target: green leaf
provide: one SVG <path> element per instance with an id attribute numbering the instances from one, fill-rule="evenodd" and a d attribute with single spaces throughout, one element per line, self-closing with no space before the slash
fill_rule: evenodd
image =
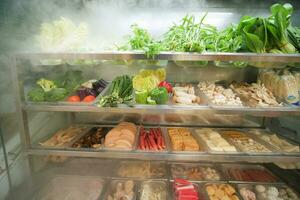
<path id="1" fill-rule="evenodd" d="M 250 51 L 251 50 L 253 52 L 260 53 L 264 53 L 265 51 L 264 47 L 264 43 L 261 41 L 259 37 L 254 34 L 249 33 L 245 32 L 245 38 L 246 44 Z"/>

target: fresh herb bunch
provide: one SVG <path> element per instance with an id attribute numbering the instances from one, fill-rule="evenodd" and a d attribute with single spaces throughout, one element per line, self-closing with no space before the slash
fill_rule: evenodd
<path id="1" fill-rule="evenodd" d="M 133 101 L 132 92 L 133 94 L 132 78 L 127 75 L 122 75 L 124 76 L 119 76 L 114 79 L 111 84 L 108 90 L 108 94 L 107 95 L 100 98 L 98 102 L 98 106 L 100 107 L 109 106 L 114 107 L 118 104 L 124 103 L 129 104 Z"/>
<path id="2" fill-rule="evenodd" d="M 160 43 L 160 42 L 155 41 L 151 36 L 147 30 L 142 28 L 135 24 L 131 26 L 132 33 L 133 33 L 129 38 L 128 43 L 124 46 L 123 46 L 118 49 L 125 50 L 142 50 L 148 58 L 152 58 L 152 60 L 155 56 L 156 55 L 160 53 L 162 47 Z"/>
<path id="3" fill-rule="evenodd" d="M 200 52 L 198 53 L 204 52 L 208 46 L 213 44 L 213 39 L 217 32 L 216 27 L 204 24 L 203 21 L 207 15 L 205 15 L 201 18 L 199 23 L 195 22 L 195 17 L 193 16 L 186 15 L 181 21 L 180 25 L 174 24 L 165 34 L 162 42 L 165 50 L 169 51 L 184 52 Z"/>

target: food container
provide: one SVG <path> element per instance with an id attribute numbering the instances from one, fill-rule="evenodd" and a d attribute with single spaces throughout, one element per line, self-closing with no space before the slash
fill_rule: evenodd
<path id="1" fill-rule="evenodd" d="M 197 188 L 197 189 L 199 200 L 205 200 L 207 199 L 206 196 L 204 189 L 203 190 L 203 185 L 196 182 L 188 181 L 192 184 L 193 184 L 194 187 Z M 174 181 L 170 181 L 170 186 L 171 190 L 170 190 L 172 193 L 171 197 L 172 196 L 171 200 L 172 199 L 175 199 L 173 200 L 177 199 L 177 197 L 174 190 Z"/>
<path id="2" fill-rule="evenodd" d="M 75 141 L 73 143 L 71 147 L 77 149 L 85 150 L 88 151 L 95 150 L 99 150 L 103 148 L 106 134 L 114 127 L 103 125 L 98 125 L 96 126 L 91 126 L 91 129 L 84 135 L 79 138 Z M 102 128 L 101 133 L 103 133 L 104 137 L 102 140 L 102 143 L 100 142 L 96 144 L 95 144 L 91 147 L 77 147 L 79 146 L 75 144 L 82 142 L 80 141 L 84 139 L 86 140 L 86 138 L 91 136 L 97 133 L 97 130 L 100 128 Z"/>
<path id="3" fill-rule="evenodd" d="M 101 150 L 108 151 L 134 151 L 132 150 L 136 149 L 136 147 L 138 140 L 138 136 L 140 127 L 138 125 L 137 127 L 137 132 L 136 132 L 134 141 L 131 149 L 120 148 L 112 147 L 105 147 L 105 145 L 102 146 Z M 115 125 L 113 128 L 112 126 L 112 129 L 116 127 Z M 105 140 L 104 141 L 105 143 Z"/>
<path id="4" fill-rule="evenodd" d="M 141 131 L 141 127 L 139 130 L 138 138 L 136 146 L 136 151 L 140 152 L 144 152 L 159 153 L 165 153 L 169 151 L 169 142 L 167 136 L 166 129 L 162 127 L 145 126 L 144 128 L 145 130 L 149 130 L 151 128 L 160 128 L 162 133 L 163 140 L 165 145 L 165 149 L 159 150 L 146 150 L 148 149 L 143 150 L 139 148 L 140 143 Z"/>
<path id="5" fill-rule="evenodd" d="M 101 199 L 106 200 L 110 200 L 109 196 L 113 196 L 116 195 L 117 191 L 121 191 L 119 192 L 125 194 L 128 192 L 128 193 L 132 193 L 132 198 L 126 198 L 129 200 L 136 200 L 137 198 L 137 192 L 138 184 L 140 184 L 136 181 L 127 179 L 114 179 L 109 183 L 104 195 L 102 195 Z M 132 190 L 129 188 L 133 187 L 132 189 Z M 129 182 L 130 180 L 130 184 Z M 133 186 L 132 185 L 133 182 Z"/>
<path id="6" fill-rule="evenodd" d="M 224 177 L 225 175 L 228 181 L 229 179 L 229 182 L 249 182 L 272 183 L 276 183 L 280 182 L 280 180 L 268 170 L 262 166 L 260 165 L 255 165 L 229 164 L 222 164 L 221 167 L 223 171 Z"/>
<path id="7" fill-rule="evenodd" d="M 259 197 L 266 196 L 266 199 L 268 195 L 277 198 L 295 200 L 299 199 L 300 198 L 299 194 L 292 190 L 291 188 L 284 184 L 238 184 L 238 189 L 240 193 L 241 196 L 243 197 L 242 193 L 241 195 L 241 190 L 242 188 L 246 188 L 252 192 L 256 197 L 256 199 L 259 199 Z M 248 200 L 247 198 L 243 198 L 243 199 L 244 200 Z"/>
<path id="8" fill-rule="evenodd" d="M 66 105 L 71 106 L 69 105 L 78 106 L 88 106 L 93 105 L 97 102 L 99 98 L 108 87 L 109 85 L 108 83 L 105 88 L 97 95 L 93 101 L 89 102 L 69 102 L 67 101 L 70 96 L 76 95 L 76 93 L 75 92 L 67 96 L 62 100 L 58 101 L 49 101 L 37 102 L 31 101 L 29 100 L 27 95 L 29 91 L 29 89 L 24 89 L 25 96 L 25 100 L 27 104 L 34 105 L 52 105 L 57 106 L 62 105 Z"/>
<path id="9" fill-rule="evenodd" d="M 283 151 L 282 149 L 275 145 L 273 143 L 266 140 L 264 138 L 261 134 L 276 134 L 264 129 L 246 129 L 249 133 L 253 134 L 254 137 L 258 138 L 261 142 L 262 143 L 266 144 L 270 146 L 279 153 L 289 155 L 298 155 L 300 154 L 300 150 L 299 152 L 291 152 Z M 283 138 L 283 137 L 277 134 L 276 135 L 277 137 L 283 140 L 284 140 L 290 144 L 294 146 L 295 146 L 299 147 L 300 146 L 296 143 L 292 141 L 287 138 Z M 258 134 L 255 133 L 260 133 L 260 135 Z"/>
<path id="10" fill-rule="evenodd" d="M 206 140 L 200 136 L 200 133 L 197 133 L 197 129 L 202 129 L 200 128 L 194 128 L 193 132 L 194 132 L 195 137 L 199 142 L 200 143 L 207 149 L 208 153 L 215 154 L 237 154 L 242 155 L 246 153 L 239 151 L 239 149 L 235 147 L 235 146 L 231 141 L 227 140 L 223 137 L 222 136 L 218 131 L 218 129 L 210 128 L 212 131 L 218 132 L 221 137 L 230 145 L 236 148 L 237 151 L 216 151 L 212 149 L 207 145 Z"/>
<path id="11" fill-rule="evenodd" d="M 242 199 L 239 195 L 238 191 L 235 184 L 231 183 L 221 182 L 223 183 L 211 183 L 201 184 L 203 185 L 203 189 L 205 192 L 206 199 L 210 200 L 217 199 L 226 199 L 235 200 L 239 199 L 240 200 Z"/>
<path id="12" fill-rule="evenodd" d="M 50 181 L 41 191 L 37 193 L 33 199 L 39 199 L 37 200 L 48 199 L 68 199 L 79 200 L 83 199 L 90 200 L 94 200 L 99 199 L 103 189 L 104 181 L 103 179 L 97 177 L 79 176 L 57 176 Z"/>
<path id="13" fill-rule="evenodd" d="M 241 98 L 242 105 L 226 104 L 221 105 L 213 103 L 213 99 L 209 98 L 205 92 L 203 91 L 198 87 L 202 97 L 203 98 L 205 99 L 209 106 L 215 109 L 225 109 L 223 108 L 230 109 L 236 109 L 240 110 L 242 108 L 248 107 L 248 106 Z M 226 88 L 228 88 L 228 83 L 222 82 L 218 82 L 220 83 L 213 83 L 217 86 L 221 86 L 225 89 Z M 236 97 L 239 97 L 236 92 L 235 93 L 232 89 L 233 95 L 234 93 Z"/>
<path id="14" fill-rule="evenodd" d="M 237 190 L 238 190 L 240 197 L 241 195 L 242 200 L 251 200 L 248 196 L 252 197 L 255 197 L 253 198 L 257 199 L 257 196 L 255 192 L 254 188 L 252 184 L 237 184 Z M 243 190 L 245 190 L 246 189 L 247 192 L 248 193 L 246 197 L 244 194 L 243 196 Z M 245 189 L 242 189 L 244 188 L 245 188 Z"/>
<path id="15" fill-rule="evenodd" d="M 158 179 L 162 180 L 167 179 L 168 175 L 167 168 L 165 163 L 160 161 L 122 161 L 116 166 L 115 171 L 115 176 L 118 177 L 125 178 L 142 179 Z"/>
<path id="16" fill-rule="evenodd" d="M 270 146 L 266 144 L 265 145 L 259 142 L 258 139 L 253 136 L 253 134 L 247 134 L 243 131 L 245 130 L 237 129 L 218 129 L 218 131 L 226 140 L 231 142 L 238 150 L 245 153 L 249 155 L 255 155 L 260 154 L 258 155 L 264 154 L 268 155 L 272 155 L 277 151 Z M 234 132 L 239 133 L 242 135 L 240 141 L 245 140 L 245 138 L 251 139 L 253 143 L 254 144 L 249 144 L 249 146 L 255 144 L 259 149 L 260 147 L 261 151 L 254 151 L 253 149 L 250 151 L 244 151 L 247 149 L 244 149 L 244 144 L 238 142 L 234 140 L 234 138 L 226 134 L 226 133 L 230 132 Z"/>
<path id="17" fill-rule="evenodd" d="M 149 200 L 154 199 L 167 200 L 169 196 L 169 187 L 168 182 L 164 181 L 147 180 L 142 182 L 138 190 L 138 199 L 141 200 Z M 147 190 L 150 190 L 148 193 Z"/>
<path id="18" fill-rule="evenodd" d="M 170 97 L 170 105 L 175 107 L 176 108 L 181 107 L 185 108 L 184 107 L 206 106 L 208 105 L 208 101 L 207 100 L 203 95 L 199 89 L 196 84 L 182 83 L 177 83 L 172 85 L 178 85 L 178 87 L 181 87 L 190 86 L 194 88 L 194 94 L 198 99 L 199 102 L 195 102 L 191 104 L 178 103 L 174 101 L 174 99 L 175 93 L 174 95 L 172 91 L 172 97 Z"/>
<path id="19" fill-rule="evenodd" d="M 89 132 L 91 128 L 89 126 L 83 125 L 75 125 L 68 127 L 68 128 L 73 127 L 77 128 L 83 128 L 83 131 L 75 136 L 68 142 L 63 145 L 59 146 L 43 146 L 39 143 L 44 142 L 45 142 L 53 137 L 58 131 L 63 130 L 61 129 L 60 129 L 50 135 L 43 138 L 33 145 L 36 148 L 40 148 L 59 149 L 63 149 L 70 148 L 73 144 L 76 141 L 84 135 L 88 133 Z M 67 129 L 67 128 L 63 128 L 63 129 Z"/>
<path id="20" fill-rule="evenodd" d="M 178 150 L 174 150 L 171 138 L 169 134 L 169 129 L 172 128 L 184 128 L 186 127 L 170 127 L 166 129 L 166 133 L 168 134 L 168 138 L 170 142 L 170 151 L 176 153 L 191 153 L 195 154 L 196 153 L 203 154 L 207 152 L 207 149 L 201 144 L 199 142 L 195 137 L 193 133 L 193 130 L 190 128 L 186 128 L 191 134 L 191 137 L 193 137 L 197 143 L 199 147 L 199 150 L 186 150 L 188 151 L 182 150 L 183 151 Z"/>
<path id="21" fill-rule="evenodd" d="M 171 176 L 173 180 L 176 178 L 182 178 L 191 181 L 199 182 L 216 181 L 223 181 L 225 180 L 220 169 L 215 165 L 209 164 L 186 163 L 171 163 Z M 210 175 L 209 171 L 211 171 Z"/>

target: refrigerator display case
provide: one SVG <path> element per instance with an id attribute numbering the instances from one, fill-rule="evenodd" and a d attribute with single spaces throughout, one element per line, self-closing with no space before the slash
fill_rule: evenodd
<path id="1" fill-rule="evenodd" d="M 262 93 L 267 89 L 254 87 L 251 83 L 257 83 L 265 69 L 251 66 L 251 63 L 271 63 L 277 65 L 293 65 L 292 74 L 300 74 L 296 67 L 300 62 L 299 54 L 214 53 L 196 53 L 162 52 L 150 60 L 143 52 L 131 51 L 98 51 L 94 52 L 59 53 L 31 52 L 19 53 L 12 57 L 9 63 L 16 100 L 16 109 L 20 132 L 22 165 L 26 175 L 20 182 L 11 184 L 8 199 L 177 199 L 181 195 L 187 195 L 186 199 L 299 199 L 300 164 L 300 106 L 278 98 L 274 98 L 277 104 L 268 106 L 260 104 L 268 93 Z M 170 94 L 168 102 L 164 105 L 118 104 L 114 107 L 100 107 L 98 102 L 108 91 L 115 77 L 125 75 L 134 76 L 142 69 L 153 69 L 163 68 L 166 72 L 166 80 L 174 86 L 178 84 L 185 84 L 194 89 L 199 102 L 188 105 L 174 103 L 175 90 Z M 93 102 L 70 102 L 67 98 L 57 101 L 34 102 L 28 98 L 28 94 L 35 85 L 37 80 L 52 79 L 77 72 L 83 80 L 104 79 L 106 84 Z M 210 15 L 217 12 L 224 17 L 229 10 L 232 16 L 238 16 L 255 12 L 256 5 L 263 14 L 269 5 L 249 3 L 249 13 L 244 9 L 239 10 L 241 3 L 232 3 L 226 7 L 224 1 L 214 1 L 198 6 L 199 10 L 207 9 Z M 240 104 L 223 105 L 216 101 L 219 90 L 212 92 L 208 89 L 218 87 L 235 95 L 234 100 L 240 99 Z M 174 3 L 174 10 L 168 5 L 165 13 L 181 17 L 180 3 Z M 229 66 L 234 61 L 241 61 L 247 63 L 247 67 L 240 68 Z M 149 13 L 145 6 L 137 3 L 131 7 L 146 9 L 142 12 Z M 206 66 L 195 65 L 195 61 L 205 61 Z M 147 4 L 156 8 L 156 4 Z M 227 20 L 235 21 L 230 16 Z M 17 173 L 11 170 L 10 175 Z M 296 2 L 295 9 L 300 6 Z M 300 14 L 295 10 L 295 16 Z M 240 85 L 236 83 L 250 83 Z"/>

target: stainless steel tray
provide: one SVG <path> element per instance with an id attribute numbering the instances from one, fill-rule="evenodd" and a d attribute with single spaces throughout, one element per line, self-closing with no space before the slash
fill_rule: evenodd
<path id="1" fill-rule="evenodd" d="M 71 146 L 71 148 L 83 150 L 89 151 L 94 150 L 101 150 L 103 148 L 106 134 L 113 128 L 112 126 L 104 125 L 93 125 L 95 126 L 91 126 L 91 128 L 87 133 L 83 135 L 79 138 L 76 139 L 78 140 L 75 140 Z M 105 131 L 104 136 L 105 134 L 103 141 L 103 142 L 101 145 L 99 142 L 99 147 L 88 147 L 90 148 L 82 147 L 74 147 L 73 145 L 78 142 L 85 137 L 87 137 L 88 136 L 96 133 L 98 128 L 108 129 L 106 130 L 102 130 Z"/>
<path id="2" fill-rule="evenodd" d="M 240 190 L 241 189 L 244 187 L 248 189 L 254 193 L 257 198 L 259 196 L 259 192 L 257 191 L 256 186 L 264 187 L 266 190 L 270 187 L 276 188 L 279 191 L 278 196 L 278 197 L 282 198 L 282 196 L 284 193 L 285 192 L 281 191 L 280 190 L 289 188 L 291 192 L 293 192 L 296 196 L 297 197 L 293 199 L 298 199 L 300 198 L 299 194 L 292 190 L 291 188 L 284 184 L 262 184 L 259 183 L 255 184 L 237 184 L 238 189 L 241 196 L 242 196 Z M 247 200 L 245 199 L 243 198 L 243 200 Z M 286 194 L 288 194 L 287 192 Z M 290 196 L 289 198 L 291 198 Z"/>
<path id="3" fill-rule="evenodd" d="M 201 163 L 202 164 L 194 163 L 185 163 L 181 162 L 179 163 L 170 163 L 171 177 L 174 181 L 175 178 L 182 178 L 190 181 L 201 182 L 209 182 L 211 181 L 216 182 L 221 181 L 225 181 L 225 179 L 223 175 L 221 170 L 216 165 L 205 163 L 207 164 Z M 220 176 L 219 177 L 219 179 L 215 179 L 211 178 L 210 177 L 207 172 L 208 171 L 203 171 L 206 170 L 209 168 L 215 171 L 216 175 Z M 200 171 L 200 176 L 202 177 L 195 178 L 189 173 L 193 171 Z M 179 174 L 176 174 L 175 170 L 177 170 L 174 168 L 181 168 L 183 172 L 179 172 Z"/>
<path id="4" fill-rule="evenodd" d="M 224 176 L 226 176 L 226 177 L 229 182 L 238 183 L 246 182 L 257 183 L 279 183 L 281 182 L 279 178 L 272 173 L 267 169 L 260 165 L 256 165 L 250 164 L 247 165 L 243 164 L 221 164 L 221 167 L 223 171 Z M 268 181 L 265 181 L 259 180 L 256 178 L 254 178 L 246 174 L 248 179 L 253 179 L 251 180 L 246 180 L 241 177 L 240 178 L 238 181 L 235 177 L 232 177 L 228 172 L 229 169 L 234 170 L 236 173 L 236 170 L 240 170 L 240 172 L 243 172 L 243 170 L 257 170 L 262 171 L 268 176 L 271 178 L 273 178 Z M 252 180 L 255 179 L 257 180 Z"/>
<path id="5" fill-rule="evenodd" d="M 29 89 L 27 92 L 27 88 L 24 92 L 26 94 L 25 96 L 25 100 L 26 104 L 33 105 L 46 105 L 61 106 L 65 105 L 70 106 L 89 106 L 93 105 L 97 102 L 99 98 L 103 93 L 105 91 L 106 91 L 109 85 L 108 83 L 105 88 L 94 98 L 96 99 L 90 102 L 68 102 L 67 99 L 71 96 L 75 95 L 75 93 L 69 95 L 62 100 L 58 101 L 51 102 L 47 101 L 39 102 L 30 101 L 27 96 Z"/>
<path id="6" fill-rule="evenodd" d="M 101 150 L 108 151 L 134 151 L 136 148 L 138 140 L 138 136 L 139 130 L 140 127 L 136 125 L 137 126 L 137 130 L 135 136 L 134 142 L 132 146 L 132 149 L 117 148 L 113 147 L 105 147 L 105 145 L 102 145 L 102 146 Z M 115 127 L 117 126 L 113 126 L 113 128 Z"/>
<path id="7" fill-rule="evenodd" d="M 70 148 L 73 144 L 76 141 L 81 137 L 90 131 L 90 130 L 89 126 L 85 125 L 73 125 L 66 128 L 75 127 L 82 127 L 86 129 L 87 130 L 83 130 L 80 134 L 79 132 L 70 142 L 66 143 L 62 146 L 43 146 L 39 144 L 40 142 L 44 142 L 52 138 L 57 132 L 61 130 L 61 129 L 58 130 L 50 135 L 47 136 L 37 142 L 37 143 L 36 143 L 32 145 L 36 148 L 40 148 L 45 149 L 43 148 L 52 149 L 63 149 Z M 65 127 L 64 129 L 66 129 Z"/>
<path id="8" fill-rule="evenodd" d="M 137 141 L 135 150 L 138 152 L 142 152 L 157 153 L 165 153 L 169 152 L 170 146 L 169 148 L 169 143 L 166 132 L 166 129 L 162 127 L 158 126 L 144 126 L 144 129 L 149 130 L 147 129 L 154 128 L 160 128 L 162 133 L 162 135 L 165 145 L 165 149 L 161 150 L 156 150 L 158 151 L 152 150 L 145 150 L 139 149 L 140 140 L 139 140 L 140 138 L 141 132 L 141 128 L 140 126 L 139 132 L 137 138 L 138 138 Z"/>
<path id="9" fill-rule="evenodd" d="M 125 182 L 131 180 L 129 181 L 133 181 L 134 185 L 133 192 L 133 197 L 130 199 L 128 197 L 128 200 L 135 200 L 137 199 L 137 194 L 139 183 L 140 182 L 136 181 L 128 179 L 112 179 L 108 184 L 105 192 L 100 199 L 107 200 L 109 195 L 113 196 L 117 189 L 116 190 L 118 183 L 121 183 L 123 188 L 125 183 Z"/>
<path id="10" fill-rule="evenodd" d="M 250 134 L 247 134 L 244 129 L 232 129 L 229 128 L 225 129 L 218 129 L 219 133 L 228 141 L 229 141 L 240 151 L 246 153 L 244 154 L 253 155 L 260 155 L 262 154 L 271 155 L 278 152 L 270 146 L 266 144 L 265 145 L 256 140 L 258 139 L 252 136 L 254 135 Z M 225 131 L 235 131 L 239 132 L 250 139 L 252 139 L 254 143 L 255 143 L 260 146 L 260 145 L 267 149 L 269 151 L 260 151 L 262 152 L 256 151 L 244 151 L 243 146 L 235 141 L 234 140 L 233 138 L 229 137 L 224 134 Z"/>
<path id="11" fill-rule="evenodd" d="M 114 176 L 120 178 L 129 178 L 143 180 L 147 179 L 166 180 L 168 177 L 168 173 L 166 163 L 162 161 L 121 161 L 117 166 L 116 164 Z"/>
<path id="12" fill-rule="evenodd" d="M 146 198 L 143 198 L 143 191 L 146 184 L 150 185 L 154 184 L 156 186 L 161 188 L 157 190 L 152 190 L 152 195 L 150 196 L 157 196 L 157 199 L 166 200 L 167 200 L 170 195 L 169 186 L 169 185 L 167 181 L 149 180 L 145 180 L 147 181 L 142 181 L 140 187 L 139 185 L 138 194 L 138 198 L 136 199 L 142 200 Z M 165 196 L 161 194 L 164 192 L 165 192 Z M 150 188 L 152 186 L 148 186 L 150 190 Z M 162 195 L 162 199 L 161 197 Z"/>
<path id="13" fill-rule="evenodd" d="M 188 128 L 184 127 L 185 128 L 190 132 L 192 137 L 196 140 L 197 143 L 200 148 L 200 150 L 190 151 L 183 151 L 185 150 L 181 151 L 175 150 L 173 149 L 173 145 L 170 137 L 168 129 L 171 128 L 183 128 L 181 127 L 168 127 L 166 130 L 168 137 L 168 138 L 170 142 L 170 149 L 171 153 L 191 153 L 196 154 L 194 153 L 201 154 L 205 154 L 207 151 L 203 145 L 199 143 L 199 142 L 195 137 L 193 134 L 192 128 Z"/>
<path id="14" fill-rule="evenodd" d="M 255 131 L 259 131 L 262 134 L 274 134 L 281 139 L 284 140 L 292 145 L 298 146 L 299 148 L 299 144 L 296 143 L 292 141 L 287 138 L 283 138 L 283 137 L 277 134 L 265 129 L 255 129 L 251 128 L 253 129 L 244 129 L 246 130 L 252 134 L 261 141 L 267 144 L 280 153 L 288 155 L 300 155 L 300 151 L 298 152 L 288 152 L 284 151 L 271 143 L 267 141 L 262 138 L 262 135 L 255 134 Z"/>
<path id="15" fill-rule="evenodd" d="M 231 154 L 236 154 L 234 155 L 238 154 L 242 155 L 245 154 L 245 153 L 238 150 L 235 146 L 235 145 L 231 143 L 231 141 L 226 140 L 219 132 L 219 134 L 228 144 L 234 147 L 235 147 L 237 151 L 215 151 L 210 148 L 207 144 L 205 140 L 200 135 L 200 133 L 197 133 L 197 129 L 202 129 L 200 128 L 195 128 L 194 131 L 195 137 L 205 146 L 209 153 L 214 154 L 222 154 L 226 153 Z M 210 129 L 212 130 L 218 132 L 217 129 L 211 128 Z"/>
<path id="16" fill-rule="evenodd" d="M 223 187 L 230 186 L 234 189 L 235 193 L 231 194 L 234 195 L 239 199 L 241 200 L 242 198 L 240 196 L 235 184 L 233 183 L 221 182 L 223 183 L 217 182 L 214 182 L 210 183 L 203 183 L 201 184 L 203 188 L 206 199 L 207 199 L 209 200 L 214 198 L 209 197 L 213 195 L 209 195 L 209 193 L 207 187 L 209 187 L 215 185 L 219 187 L 221 184 L 222 186 Z M 213 193 L 217 196 L 217 195 L 221 195 L 219 197 L 220 199 L 226 194 L 224 193 Z"/>

